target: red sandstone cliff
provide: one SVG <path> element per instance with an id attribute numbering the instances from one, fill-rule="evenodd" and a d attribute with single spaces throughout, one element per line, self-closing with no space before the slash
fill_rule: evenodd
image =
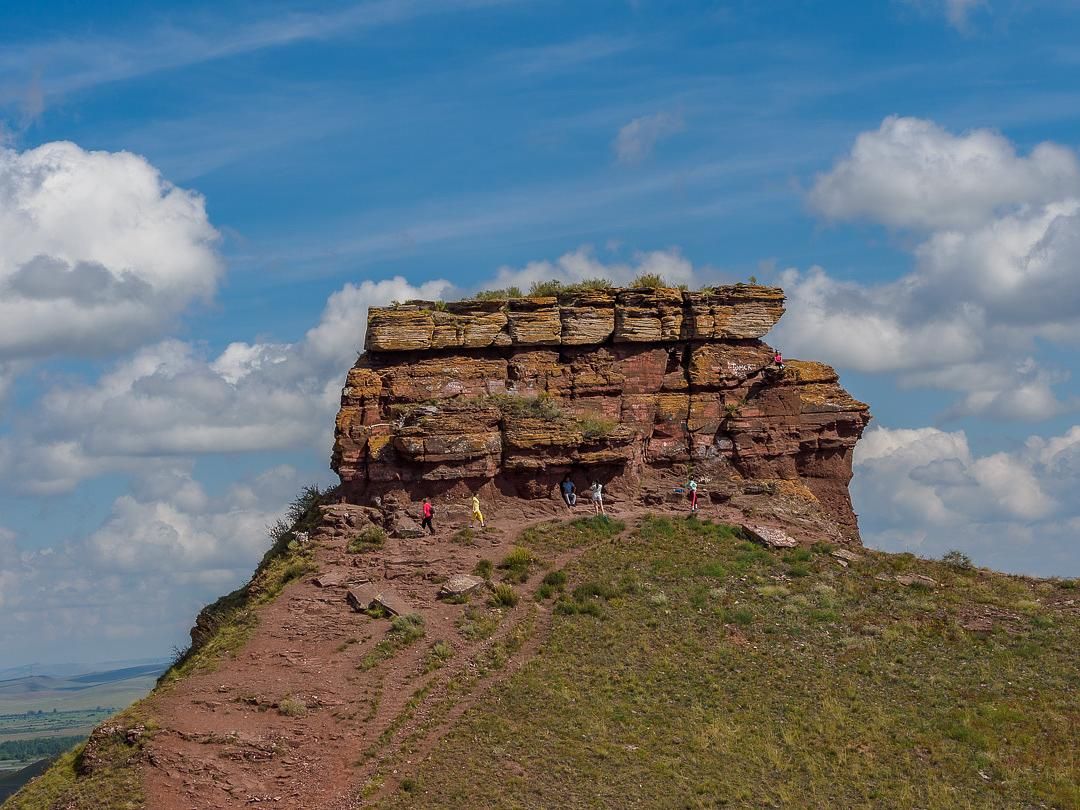
<path id="1" fill-rule="evenodd" d="M 333 463 L 351 500 L 360 500 L 396 491 L 412 498 L 484 489 L 525 498 L 557 497 L 557 482 L 569 472 L 580 486 L 599 479 L 619 498 L 661 499 L 674 474 L 696 476 L 706 501 L 723 502 L 741 493 L 789 482 L 848 536 L 858 536 L 848 492 L 853 447 L 870 418 L 868 407 L 845 392 L 832 368 L 815 362 L 789 361 L 783 374 L 770 373 L 773 350 L 761 340 L 785 312 L 782 289 L 752 285 L 736 285 L 695 292 L 661 288 L 588 290 L 556 297 L 464 301 L 446 304 L 418 301 L 369 311 L 366 349 L 348 375 L 337 420 Z"/>

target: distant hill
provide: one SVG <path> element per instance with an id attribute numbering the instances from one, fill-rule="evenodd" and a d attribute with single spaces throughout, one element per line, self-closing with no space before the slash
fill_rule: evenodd
<path id="1" fill-rule="evenodd" d="M 68 662 L 51 664 L 33 663 L 9 667 L 0 669 L 0 681 L 39 675 L 62 678 L 68 678 L 94 672 L 107 672 L 125 668 L 145 666 L 167 666 L 169 661 L 159 658 L 141 658 L 104 661 L 89 663 Z"/>
<path id="2" fill-rule="evenodd" d="M 58 677 L 46 675 L 32 675 L 0 680 L 0 714 L 19 714 L 28 711 L 76 710 L 104 706 L 125 706 L 148 691 L 156 678 L 168 666 L 164 661 L 110 670 L 78 673 L 68 677 Z M 4 733 L 0 723 L 0 734 Z"/>

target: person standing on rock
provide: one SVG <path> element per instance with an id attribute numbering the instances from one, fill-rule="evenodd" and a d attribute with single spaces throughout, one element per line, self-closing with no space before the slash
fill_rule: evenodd
<path id="1" fill-rule="evenodd" d="M 602 486 L 599 482 L 594 481 L 590 489 L 592 502 L 594 507 L 594 514 L 606 514 L 603 501 Z"/>
<path id="2" fill-rule="evenodd" d="M 690 499 L 691 511 L 696 512 L 698 508 L 697 503 L 698 498 L 697 483 L 692 477 L 689 481 L 687 486 Z"/>
<path id="3" fill-rule="evenodd" d="M 472 498 L 472 519 L 479 522 L 482 529 L 485 528 L 485 520 L 482 512 L 478 495 L 474 494 Z"/>
<path id="4" fill-rule="evenodd" d="M 569 475 L 566 475 L 560 485 L 563 497 L 568 507 L 573 508 L 576 504 L 576 495 L 575 486 Z"/>
<path id="5" fill-rule="evenodd" d="M 425 497 L 423 501 L 422 510 L 422 515 L 421 528 L 427 528 L 429 533 L 433 536 L 435 532 L 433 526 L 434 509 L 429 498 Z"/>

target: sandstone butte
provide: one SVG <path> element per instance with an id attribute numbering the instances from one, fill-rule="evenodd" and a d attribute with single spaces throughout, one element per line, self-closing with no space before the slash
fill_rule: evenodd
<path id="1" fill-rule="evenodd" d="M 348 374 L 337 419 L 332 463 L 348 500 L 364 504 L 377 497 L 413 503 L 422 496 L 456 500 L 475 490 L 485 498 L 558 499 L 558 483 L 569 473 L 580 491 L 599 480 L 612 499 L 648 504 L 664 502 L 689 475 L 698 480 L 703 504 L 738 503 L 739 495 L 777 495 L 776 502 L 801 502 L 795 509 L 818 533 L 824 528 L 836 539 L 857 540 L 857 523 L 848 493 L 853 448 L 870 418 L 868 407 L 841 388 L 835 370 L 821 363 L 788 359 L 782 374 L 771 370 L 774 350 L 761 340 L 785 313 L 781 288 L 739 284 L 693 292 L 670 288 L 596 289 L 553 296 L 453 302 L 414 301 L 369 311 L 365 350 Z"/>

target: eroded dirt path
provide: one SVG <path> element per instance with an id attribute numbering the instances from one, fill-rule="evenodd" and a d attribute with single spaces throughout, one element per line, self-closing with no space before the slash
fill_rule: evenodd
<path id="1" fill-rule="evenodd" d="M 482 557 L 498 564 L 528 525 L 572 516 L 556 502 L 503 503 L 471 546 L 450 541 L 461 520 L 441 526 L 437 536 L 406 540 L 388 539 L 381 551 L 349 555 L 344 536 L 313 538 L 318 571 L 345 573 L 347 582 L 340 586 L 318 587 L 310 575 L 289 584 L 276 600 L 260 609 L 259 624 L 240 652 L 220 662 L 213 671 L 194 674 L 151 698 L 148 711 L 162 727 L 150 743 L 144 773 L 148 808 L 155 810 L 214 810 L 265 805 L 278 808 L 346 810 L 387 795 L 490 686 L 517 671 L 541 645 L 551 624 L 551 603 L 538 603 L 533 597 L 542 577 L 516 587 L 522 599 L 512 608 L 504 608 L 492 634 L 469 639 L 459 627 L 468 606 L 437 600 L 438 582 L 451 574 L 471 572 Z M 424 618 L 426 636 L 373 663 L 370 655 L 387 635 L 388 622 L 353 611 L 346 601 L 347 584 L 370 579 L 384 582 Z M 442 666 L 432 669 L 431 646 L 436 641 L 449 641 L 454 653 Z M 546 560 L 556 567 L 564 566 L 586 550 L 580 547 Z M 638 510 L 616 508 L 614 516 L 632 522 Z M 592 514 L 580 505 L 573 516 Z M 472 604 L 484 605 L 483 595 Z"/>

